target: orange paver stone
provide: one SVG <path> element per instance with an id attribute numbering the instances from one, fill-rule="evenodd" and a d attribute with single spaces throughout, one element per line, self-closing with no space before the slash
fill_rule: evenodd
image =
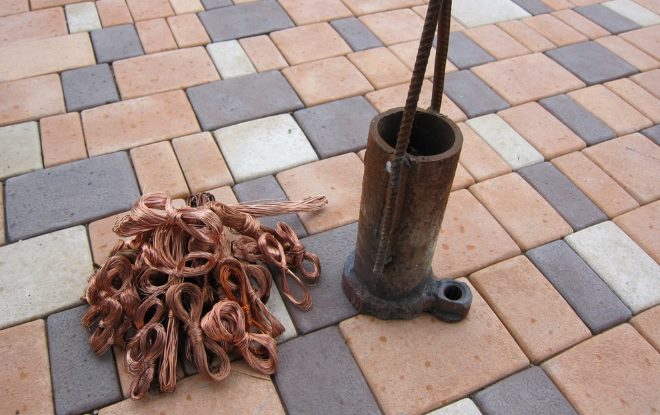
<path id="1" fill-rule="evenodd" d="M 639 206 L 635 199 L 631 196 L 606 173 L 581 152 L 576 152 L 553 159 L 551 163 L 565 175 L 583 192 L 601 209 L 607 214 L 609 218 L 613 218 Z"/>
<path id="2" fill-rule="evenodd" d="M 0 18 L 0 47 L 19 41 L 34 40 L 67 35 L 68 31 L 66 19 L 62 8 L 53 8 L 43 10 L 9 16 Z"/>
<path id="3" fill-rule="evenodd" d="M 460 157 L 460 162 L 476 180 L 477 182 L 508 173 L 512 171 L 511 167 L 477 134 L 466 124 L 462 123 L 458 125 L 463 135 L 463 146 Z"/>
<path id="4" fill-rule="evenodd" d="M 341 0 L 326 0 L 322 1 L 310 0 L 280 0 L 279 3 L 286 11 L 296 25 L 303 25 L 320 22 L 333 20 L 352 16 L 351 12 L 344 4 Z"/>
<path id="5" fill-rule="evenodd" d="M 466 169 L 459 163 L 456 171 L 454 179 L 452 183 L 451 191 L 459 190 L 460 189 L 464 189 L 470 186 L 475 183 L 475 181 Z"/>
<path id="6" fill-rule="evenodd" d="M 476 184 L 469 189 L 507 231 L 523 250 L 528 250 L 535 247 L 563 237 L 571 233 L 572 229 L 541 195 L 536 192 L 522 177 L 515 173 L 505 175 Z"/>
<path id="7" fill-rule="evenodd" d="M 514 20 L 512 21 L 501 22 L 496 25 L 506 32 L 527 48 L 534 52 L 541 52 L 555 48 L 555 45 L 549 40 L 540 34 L 529 26 L 518 20 Z"/>
<path id="8" fill-rule="evenodd" d="M 592 40 L 609 35 L 610 33 L 600 26 L 578 13 L 569 9 L 554 12 L 550 14 L 578 31 Z"/>
<path id="9" fill-rule="evenodd" d="M 174 13 L 168 0 L 126 0 L 131 13 L 135 21 L 145 20 L 170 16 L 174 14 Z"/>
<path id="10" fill-rule="evenodd" d="M 477 291 L 472 288 L 473 300 L 470 312 L 464 320 L 455 324 L 447 324 L 426 313 L 412 320 L 378 320 L 371 316 L 359 315 L 340 323 L 340 329 L 358 364 L 385 414 L 422 414 L 453 401 L 527 366 L 528 360 L 502 324 Z"/>
<path id="11" fill-rule="evenodd" d="M 11 15 L 30 11 L 30 9 L 28 0 L 4 0 L 0 5 L 0 16 Z"/>
<path id="12" fill-rule="evenodd" d="M 107 27 L 124 24 L 132 23 L 133 20 L 125 0 L 98 0 L 96 3 L 97 10 L 103 27 Z"/>
<path id="13" fill-rule="evenodd" d="M 207 33 L 197 15 L 193 13 L 194 14 L 177 15 L 179 16 L 168 17 L 167 20 L 173 35 L 179 48 L 184 48 L 203 45 L 210 43 L 210 39 Z"/>
<path id="14" fill-rule="evenodd" d="M 518 256 L 476 272 L 469 279 L 493 309 L 527 355 L 532 363 L 538 363 L 590 337 L 590 331 L 569 305 L 544 276 L 525 256 Z"/>
<path id="15" fill-rule="evenodd" d="M 203 4 L 198 0 L 169 0 L 172 7 L 174 11 L 177 15 L 181 14 L 192 13 L 200 12 L 205 10 Z"/>
<path id="16" fill-rule="evenodd" d="M 111 104 L 88 110 L 82 112 L 83 127 L 90 156 L 103 154 L 167 139 L 199 132 L 200 128 L 188 99 L 183 91 L 173 91 Z"/>
<path id="17" fill-rule="evenodd" d="M 279 173 L 276 177 L 286 194 L 290 200 L 297 200 L 314 195 L 325 195 L 328 199 L 328 205 L 320 211 L 298 214 L 309 234 L 317 233 L 351 223 L 358 220 L 362 185 L 363 163 L 355 153 L 348 153 L 338 156 L 329 158 L 301 166 Z"/>
<path id="18" fill-rule="evenodd" d="M 261 35 L 259 36 L 244 38 L 239 40 L 240 45 L 248 56 L 255 68 L 260 72 L 284 68 L 288 66 L 286 61 L 268 35 Z"/>
<path id="19" fill-rule="evenodd" d="M 399 9 L 380 13 L 372 14 L 360 17 L 360 20 L 386 45 L 390 45 L 420 38 L 424 20 L 410 9 Z"/>
<path id="20" fill-rule="evenodd" d="M 632 318 L 630 322 L 646 340 L 650 343 L 660 352 L 660 306 L 656 306 Z"/>
<path id="21" fill-rule="evenodd" d="M 417 41 L 409 41 L 389 46 L 388 49 L 393 53 L 412 71 L 414 68 L 419 42 Z M 434 74 L 434 64 L 436 57 L 436 49 L 432 47 L 425 73 L 426 78 L 432 77 Z M 445 73 L 453 72 L 457 70 L 456 66 L 451 63 L 448 59 L 446 62 Z"/>
<path id="22" fill-rule="evenodd" d="M 203 47 L 195 47 L 147 55 L 114 62 L 113 67 L 118 87 L 123 99 L 133 98 L 177 89 L 181 89 L 214 81 L 219 80 L 220 76 L 206 51 Z"/>
<path id="23" fill-rule="evenodd" d="M 660 42 L 657 41 L 660 37 L 660 24 L 624 33 L 620 35 L 622 38 L 631 43 L 656 59 L 660 60 Z"/>
<path id="24" fill-rule="evenodd" d="M 606 48 L 626 61 L 641 71 L 645 71 L 657 68 L 660 66 L 660 62 L 621 38 L 617 36 L 608 36 L 596 40 L 597 43 Z"/>
<path id="25" fill-rule="evenodd" d="M 393 85 L 410 81 L 412 73 L 391 51 L 384 47 L 379 47 L 349 54 L 348 58 L 365 76 L 375 88 L 384 88 Z"/>
<path id="26" fill-rule="evenodd" d="M 639 85 L 641 86 L 658 98 L 660 98 L 660 69 L 654 69 L 656 70 L 649 71 L 639 74 L 635 75 L 630 78 Z"/>
<path id="27" fill-rule="evenodd" d="M 122 212 L 90 223 L 88 229 L 90 242 L 94 263 L 101 265 L 106 261 L 112 249 L 118 240 L 122 239 L 126 241 L 130 240 L 132 238 L 121 238 L 113 232 L 113 228 L 117 221 L 129 213 L 130 212 Z"/>
<path id="28" fill-rule="evenodd" d="M 87 0 L 30 0 L 30 3 L 32 10 L 42 9 L 52 7 L 58 6 L 62 6 L 68 4 L 79 3 Z"/>
<path id="29" fill-rule="evenodd" d="M 279 49 L 287 60 L 289 64 L 293 65 L 347 54 L 353 51 L 343 39 L 327 22 L 291 28 L 271 33 L 271 38 L 273 42 Z"/>
<path id="30" fill-rule="evenodd" d="M 496 220 L 475 198 L 468 190 L 460 190 L 451 193 L 438 239 L 432 264 L 435 277 L 441 279 L 465 276 L 484 267 L 519 254 L 520 250 L 516 244 Z"/>
<path id="31" fill-rule="evenodd" d="M 75 112 L 40 119 L 40 131 L 44 166 L 48 167 L 73 161 L 87 158 L 87 152 L 79 113 Z"/>
<path id="32" fill-rule="evenodd" d="M 580 414 L 647 414 L 656 413 L 660 407 L 660 373 L 657 369 L 660 365 L 660 355 L 630 324 L 623 324 L 584 342 L 543 364 L 543 368 L 557 386 Z"/>
<path id="33" fill-rule="evenodd" d="M 544 4 L 551 8 L 555 10 L 560 10 L 574 7 L 574 6 L 570 1 L 566 0 L 541 0 Z"/>
<path id="34" fill-rule="evenodd" d="M 146 54 L 160 52 L 177 49 L 177 45 L 169 26 L 163 17 L 159 19 L 155 19 L 137 22 L 135 25 L 143 47 Z"/>
<path id="35" fill-rule="evenodd" d="M 0 126 L 26 121 L 35 120 L 47 116 L 65 112 L 64 98 L 59 76 L 55 74 L 9 82 L 0 83 Z"/>
<path id="36" fill-rule="evenodd" d="M 603 84 L 622 98 L 649 119 L 655 124 L 660 123 L 660 100 L 644 89 L 629 79 L 623 78 Z"/>
<path id="37" fill-rule="evenodd" d="M 187 196 L 189 192 L 185 179 L 171 145 L 168 141 L 157 143 L 131 149 L 130 153 L 134 168 L 143 194 L 154 192 L 169 192 L 173 198 Z"/>
<path id="38" fill-rule="evenodd" d="M 420 5 L 424 4 L 424 0 L 343 0 L 346 5 L 351 9 L 355 15 L 360 15 L 395 9 Z"/>
<path id="39" fill-rule="evenodd" d="M 503 30 L 494 25 L 487 25 L 465 30 L 464 33 L 490 54 L 498 59 L 503 59 L 513 57 L 530 53 L 530 50 L 524 46 Z"/>
<path id="40" fill-rule="evenodd" d="M 490 63 L 473 68 L 472 71 L 481 78 L 499 94 L 511 104 L 516 105 L 584 87 L 584 83 L 557 63 L 543 54 L 537 53 Z"/>
<path id="41" fill-rule="evenodd" d="M 549 14 L 544 14 L 526 18 L 522 21 L 558 46 L 563 46 L 588 40 L 588 38 L 565 23 Z"/>
<path id="42" fill-rule="evenodd" d="M 652 11 L 657 14 L 660 14 L 660 2 L 657 0 L 636 0 L 635 2 Z"/>
<path id="43" fill-rule="evenodd" d="M 209 132 L 204 132 L 179 138 L 173 140 L 172 143 L 187 182 L 192 193 L 196 193 L 223 186 L 235 184 L 231 174 L 215 140 Z"/>
<path id="44" fill-rule="evenodd" d="M 617 217 L 613 221 L 657 262 L 660 262 L 660 238 L 658 238 L 658 233 L 660 229 L 660 201 L 656 201 Z"/>

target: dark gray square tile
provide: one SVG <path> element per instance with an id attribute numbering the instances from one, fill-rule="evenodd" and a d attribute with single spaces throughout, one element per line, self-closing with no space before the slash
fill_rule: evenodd
<path id="1" fill-rule="evenodd" d="M 444 92 L 453 102 L 457 104 L 466 115 L 471 118 L 499 111 L 509 107 L 507 102 L 480 79 L 469 70 L 462 70 L 464 71 L 453 72 L 446 75 Z"/>
<path id="2" fill-rule="evenodd" d="M 594 115 L 576 102 L 569 96 L 563 94 L 539 100 L 539 103 L 572 130 L 589 145 L 593 145 L 613 138 L 617 135 L 610 128 Z"/>
<path id="3" fill-rule="evenodd" d="M 61 76 L 62 84 L 67 110 L 71 112 L 79 111 L 97 106 L 119 101 L 119 97 L 112 72 L 108 64 L 100 64 L 94 66 L 86 67 L 62 72 Z"/>
<path id="4" fill-rule="evenodd" d="M 347 18 L 336 20 L 330 22 L 333 27 L 344 39 L 354 51 L 358 51 L 383 46 L 376 36 L 359 20 L 354 17 Z"/>
<path id="5" fill-rule="evenodd" d="M 464 69 L 490 62 L 496 60 L 477 44 L 461 32 L 452 32 L 450 36 L 448 52 L 448 58 L 454 65 L 460 69 Z"/>
<path id="6" fill-rule="evenodd" d="M 553 10 L 540 0 L 511 0 L 532 15 L 536 15 L 548 13 L 552 12 Z"/>
<path id="7" fill-rule="evenodd" d="M 633 30 L 639 28 L 640 26 L 634 22 L 610 9 L 600 4 L 589 5 L 575 8 L 574 10 L 591 20 L 613 34 L 617 34 L 623 32 Z"/>
<path id="8" fill-rule="evenodd" d="M 248 202 L 264 200 L 288 200 L 286 195 L 275 178 L 271 175 L 247 181 L 234 186 L 233 190 L 239 202 Z M 274 229 L 278 221 L 282 221 L 288 224 L 296 233 L 299 238 L 307 236 L 306 230 L 296 214 L 288 214 L 284 215 L 258 218 L 263 225 Z"/>
<path id="9" fill-rule="evenodd" d="M 620 78 L 629 76 L 638 72 L 638 70 L 627 62 L 597 43 L 591 41 L 566 46 L 545 52 L 547 55 L 563 66 L 589 85 L 600 83 Z"/>
<path id="10" fill-rule="evenodd" d="M 91 31 L 91 38 L 98 63 L 105 63 L 142 55 L 144 54 L 140 40 L 134 25 L 130 24 L 126 24 L 98 30 Z"/>
<path id="11" fill-rule="evenodd" d="M 233 5 L 232 1 L 230 0 L 201 0 L 203 5 L 206 10 L 208 10 L 216 8 L 224 7 Z"/>
<path id="12" fill-rule="evenodd" d="M 594 334 L 598 333 L 626 321 L 631 318 L 631 312 L 602 279 L 562 240 L 559 240 L 527 251 L 526 255 L 554 286 Z"/>
<path id="13" fill-rule="evenodd" d="M 274 378 L 280 396 L 289 414 L 377 414 L 381 413 L 368 385 L 337 327 L 333 326 L 289 341 L 279 347 L 279 361 L 278 370 Z"/>
<path id="14" fill-rule="evenodd" d="M 651 139 L 655 144 L 660 145 L 660 124 L 657 124 L 653 126 L 641 131 L 644 135 Z"/>
<path id="15" fill-rule="evenodd" d="M 141 194 L 127 152 L 118 152 L 36 171 L 8 179 L 5 184 L 5 210 L 8 236 L 11 241 L 22 239 L 88 222 L 117 213 L 128 210 Z"/>
<path id="16" fill-rule="evenodd" d="M 293 111 L 304 107 L 302 103 L 290 85 L 279 71 L 272 71 L 223 80 L 189 88 L 187 94 L 203 129 L 207 131 L 250 120 Z"/>
<path id="17" fill-rule="evenodd" d="M 325 158 L 345 153 L 358 151 L 366 147 L 370 122 L 378 113 L 364 97 L 353 97 L 297 111 L 294 116 L 321 158 Z"/>
<path id="18" fill-rule="evenodd" d="M 47 320 L 48 343 L 55 408 L 58 415 L 87 413 L 119 401 L 123 399 L 117 377 L 115 363 L 112 351 L 108 351 L 101 357 L 97 356 L 91 349 L 88 343 L 89 333 L 81 326 L 81 319 L 87 308 L 87 304 L 49 316 Z"/>
<path id="19" fill-rule="evenodd" d="M 531 367 L 508 377 L 476 393 L 472 398 L 484 415 L 544 415 L 548 414 L 559 415 L 576 415 L 577 413 L 571 405 L 541 368 L 537 367 Z"/>
<path id="20" fill-rule="evenodd" d="M 264 0 L 200 12 L 198 16 L 213 41 L 216 42 L 269 33 L 278 30 L 293 27 L 293 23 L 286 13 L 275 0 Z"/>
<path id="21" fill-rule="evenodd" d="M 544 162 L 520 169 L 518 172 L 535 190 L 539 192 L 568 223 L 576 231 L 603 221 L 607 220 L 607 216 L 580 190 L 563 174 L 549 162 Z"/>

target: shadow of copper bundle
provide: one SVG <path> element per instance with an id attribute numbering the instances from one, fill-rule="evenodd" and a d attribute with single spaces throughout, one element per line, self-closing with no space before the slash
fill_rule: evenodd
<path id="1" fill-rule="evenodd" d="M 112 346 L 124 347 L 127 369 L 134 377 L 130 392 L 133 399 L 140 399 L 155 383 L 162 392 L 174 392 L 177 378 L 177 363 L 179 348 L 202 376 L 215 381 L 223 380 L 230 372 L 230 353 L 239 353 L 251 367 L 264 374 L 274 374 L 277 365 L 276 339 L 285 329 L 266 307 L 273 281 L 271 271 L 279 278 L 281 292 L 286 299 L 302 310 L 310 309 L 312 302 L 305 284 L 315 282 L 320 276 L 320 264 L 317 256 L 306 251 L 291 228 L 281 221 L 274 230 L 264 226 L 254 217 L 320 210 L 328 203 L 322 195 L 297 202 L 267 202 L 251 204 L 226 205 L 215 201 L 212 195 L 205 193 L 188 197 L 186 208 L 174 208 L 168 194 L 156 193 L 143 196 L 133 207 L 130 213 L 118 221 L 113 230 L 121 237 L 133 237 L 129 242 L 118 241 L 107 260 L 90 278 L 84 297 L 90 306 L 83 319 L 83 326 L 93 329 L 89 341 L 93 350 L 100 356 Z M 233 241 L 228 242 L 225 226 L 237 235 Z"/>

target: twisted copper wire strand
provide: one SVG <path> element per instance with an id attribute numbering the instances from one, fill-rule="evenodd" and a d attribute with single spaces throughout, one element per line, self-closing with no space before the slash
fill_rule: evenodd
<path id="1" fill-rule="evenodd" d="M 146 194 L 135 203 L 129 214 L 118 221 L 114 229 L 119 236 L 133 238 L 128 242 L 118 241 L 107 260 L 90 278 L 84 297 L 90 306 L 82 320 L 84 327 L 91 328 L 90 346 L 99 355 L 114 345 L 125 348 L 127 370 L 136 377 L 131 386 L 131 398 L 140 399 L 156 382 L 162 392 L 172 392 L 176 386 L 176 373 L 179 348 L 183 347 L 186 355 L 201 375 L 218 382 L 228 376 L 230 369 L 229 353 L 235 348 L 255 370 L 268 374 L 275 373 L 277 363 L 276 338 L 285 328 L 266 307 L 272 285 L 271 266 L 280 273 L 282 294 L 303 310 L 311 307 L 311 298 L 303 281 L 316 282 L 321 272 L 318 257 L 306 251 L 289 225 L 279 223 L 275 230 L 262 226 L 253 215 L 260 216 L 318 210 L 327 204 L 325 197 L 308 198 L 299 202 L 264 202 L 229 206 L 215 201 L 209 193 L 189 197 L 189 206 L 176 209 L 167 193 Z M 289 288 L 288 279 L 293 279 L 302 293 L 298 300 Z M 231 245 L 226 241 L 225 227 L 240 235 Z M 304 278 L 299 278 L 294 271 L 300 272 Z"/>

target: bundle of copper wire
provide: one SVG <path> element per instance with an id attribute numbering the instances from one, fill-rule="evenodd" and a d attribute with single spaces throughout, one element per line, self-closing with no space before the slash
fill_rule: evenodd
<path id="1" fill-rule="evenodd" d="M 215 201 L 212 195 L 205 193 L 189 197 L 185 208 L 174 208 L 168 194 L 156 193 L 145 195 L 136 202 L 129 214 L 118 221 L 113 229 L 119 236 L 133 239 L 117 242 L 105 263 L 90 277 L 84 298 L 89 305 L 82 324 L 91 331 L 90 346 L 99 356 L 115 345 L 124 349 L 127 369 L 134 377 L 130 391 L 132 399 L 140 399 L 152 387 L 171 393 L 176 387 L 179 348 L 202 376 L 218 382 L 229 376 L 231 354 L 240 354 L 251 367 L 264 374 L 273 374 L 277 367 L 276 339 L 285 329 L 266 306 L 273 281 L 271 269 L 279 279 L 280 290 L 286 299 L 302 310 L 310 309 L 312 302 L 305 284 L 314 283 L 321 275 L 318 256 L 305 251 L 292 228 L 280 221 L 274 230 L 264 226 L 254 217 L 318 210 L 328 204 L 324 196 L 309 198 L 299 202 L 267 202 L 252 204 L 226 205 Z M 237 235 L 233 241 L 228 242 L 225 227 Z"/>

